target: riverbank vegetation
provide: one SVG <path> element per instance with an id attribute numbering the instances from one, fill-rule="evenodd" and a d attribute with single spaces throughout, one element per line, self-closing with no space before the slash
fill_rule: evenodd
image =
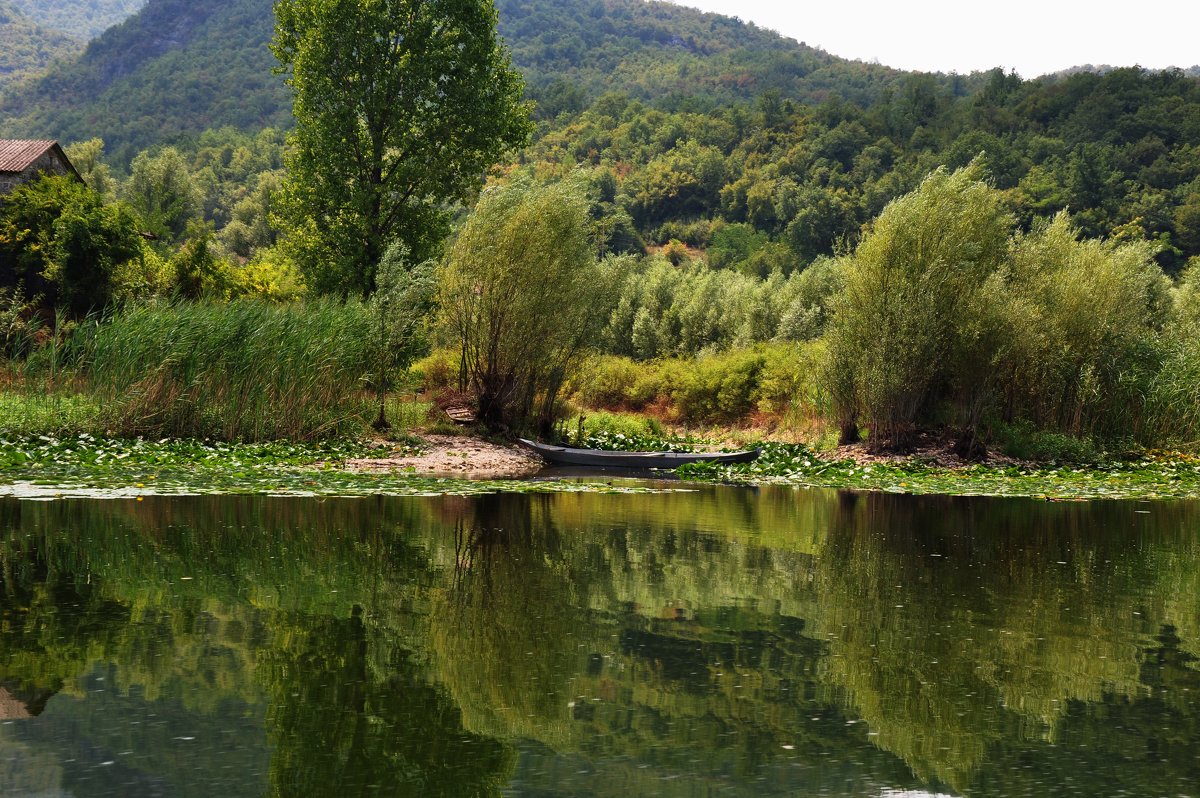
<path id="1" fill-rule="evenodd" d="M 474 49 L 457 47 L 457 27 L 436 54 L 448 71 L 423 71 L 380 51 L 369 64 L 329 64 L 322 54 L 352 31 L 300 0 L 280 6 L 274 49 L 296 95 L 296 132 L 217 130 L 108 163 L 100 139 L 67 148 L 87 186 L 52 176 L 16 189 L 0 207 L 0 335 L 11 418 L 33 431 L 249 441 L 332 439 L 388 427 L 389 393 L 404 385 L 424 392 L 421 407 L 465 406 L 491 434 L 561 431 L 597 411 L 634 413 L 684 438 L 711 433 L 786 440 L 824 451 L 861 440 L 872 455 L 912 453 L 917 441 L 938 440 L 965 462 L 1000 452 L 1019 459 L 1098 462 L 1157 446 L 1193 450 L 1200 441 L 1200 240 L 1194 234 L 1200 163 L 1191 145 L 1200 97 L 1190 76 L 1130 70 L 1028 82 L 995 71 L 954 88 L 937 78 L 891 76 L 883 94 L 799 103 L 772 88 L 707 106 L 657 104 L 618 93 L 567 96 L 540 80 L 529 90 L 543 105 L 521 101 L 521 78 L 493 31 Z M 412 140 L 393 129 L 376 86 L 332 75 L 335 68 L 378 72 L 431 115 Z M 392 12 L 369 15 L 376 40 L 426 24 Z M 493 29 L 495 12 L 487 3 L 463 6 L 462 29 Z M 454 153 L 409 147 L 447 136 L 469 143 Z M 465 74 L 448 92 L 440 76 Z"/>
<path id="2" fill-rule="evenodd" d="M 862 435 L 872 451 L 906 451 L 919 430 L 941 430 L 967 460 L 985 456 L 989 444 L 1021 441 L 1026 454 L 1046 454 L 1035 438 L 1083 443 L 1056 447 L 1068 458 L 1071 451 L 1190 445 L 1198 438 L 1196 272 L 1171 280 L 1155 265 L 1152 245 L 1141 241 L 1086 240 L 1066 213 L 1021 230 L 981 163 L 932 173 L 915 191 L 890 203 L 859 244 L 836 258 L 819 258 L 809 269 L 762 278 L 663 255 L 603 255 L 604 228 L 597 229 L 594 186 L 580 178 L 539 186 L 520 179 L 485 191 L 442 264 L 421 278 L 439 290 L 435 311 L 427 301 L 383 305 L 318 295 L 273 303 L 268 292 L 199 290 L 199 302 L 180 292 L 181 274 L 213 274 L 210 261 L 185 247 L 173 261 L 202 264 L 177 272 L 172 292 L 158 298 L 126 295 L 102 314 L 81 315 L 66 306 L 49 322 L 21 283 L 5 293 L 10 384 L 39 385 L 51 378 L 95 397 L 110 428 L 126 434 L 191 435 L 245 441 L 344 434 L 363 428 L 365 397 L 371 388 L 417 379 L 430 396 L 456 392 L 481 412 L 485 426 L 520 431 L 526 424 L 549 430 L 556 420 L 591 408 L 640 412 L 669 425 L 693 428 L 749 426 L 813 444 L 847 443 Z M 406 377 L 399 370 L 379 374 L 380 348 L 401 346 L 376 332 L 381 314 L 405 321 L 407 364 L 414 340 L 441 346 Z M 393 270 L 402 283 L 420 270 L 401 257 Z M 38 274 L 45 283 L 69 279 L 53 262 Z M 131 270 L 155 263 L 153 250 L 142 250 Z"/>

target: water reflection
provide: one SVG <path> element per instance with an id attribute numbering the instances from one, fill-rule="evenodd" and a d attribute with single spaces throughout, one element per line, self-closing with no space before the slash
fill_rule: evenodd
<path id="1" fill-rule="evenodd" d="M 0 499 L 0 783 L 39 795 L 857 795 L 1184 794 L 1200 781 L 1200 541 L 1198 504 L 1055 503 L 856 494 L 778 489 L 703 488 L 694 493 L 645 496 L 588 494 L 337 500 L 207 497 L 37 503 Z"/>

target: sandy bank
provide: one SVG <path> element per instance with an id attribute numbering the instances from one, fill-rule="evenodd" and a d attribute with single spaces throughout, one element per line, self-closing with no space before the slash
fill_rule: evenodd
<path id="1" fill-rule="evenodd" d="M 477 478 L 504 478 L 529 476 L 542 469 L 543 461 L 535 455 L 518 447 L 497 444 L 477 438 L 442 435 L 422 435 L 420 451 L 399 453 L 392 457 L 349 460 L 346 464 L 347 469 L 361 471 L 395 471 L 426 475 Z"/>

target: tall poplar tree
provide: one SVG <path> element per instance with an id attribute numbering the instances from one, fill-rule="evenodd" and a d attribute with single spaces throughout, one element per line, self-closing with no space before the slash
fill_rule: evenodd
<path id="1" fill-rule="evenodd" d="M 295 251 L 312 287 L 325 292 L 368 295 L 376 289 L 376 267 L 390 242 L 403 242 L 416 263 L 431 257 L 448 231 L 449 209 L 479 187 L 486 169 L 510 148 L 524 144 L 531 130 L 528 107 L 522 100 L 524 83 L 495 32 L 497 15 L 492 0 L 276 0 L 276 33 L 271 46 L 294 93 L 295 132 L 291 135 L 287 180 L 280 205 Z"/>

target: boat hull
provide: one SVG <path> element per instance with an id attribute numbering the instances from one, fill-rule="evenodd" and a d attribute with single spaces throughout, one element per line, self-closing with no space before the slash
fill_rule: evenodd
<path id="1" fill-rule="evenodd" d="M 628 452 L 573 448 L 557 446 L 521 439 L 520 443 L 537 453 L 549 462 L 557 464 L 596 467 L 642 469 L 673 469 L 688 463 L 709 462 L 727 464 L 751 462 L 759 456 L 759 450 L 753 450 L 725 453 Z"/>

